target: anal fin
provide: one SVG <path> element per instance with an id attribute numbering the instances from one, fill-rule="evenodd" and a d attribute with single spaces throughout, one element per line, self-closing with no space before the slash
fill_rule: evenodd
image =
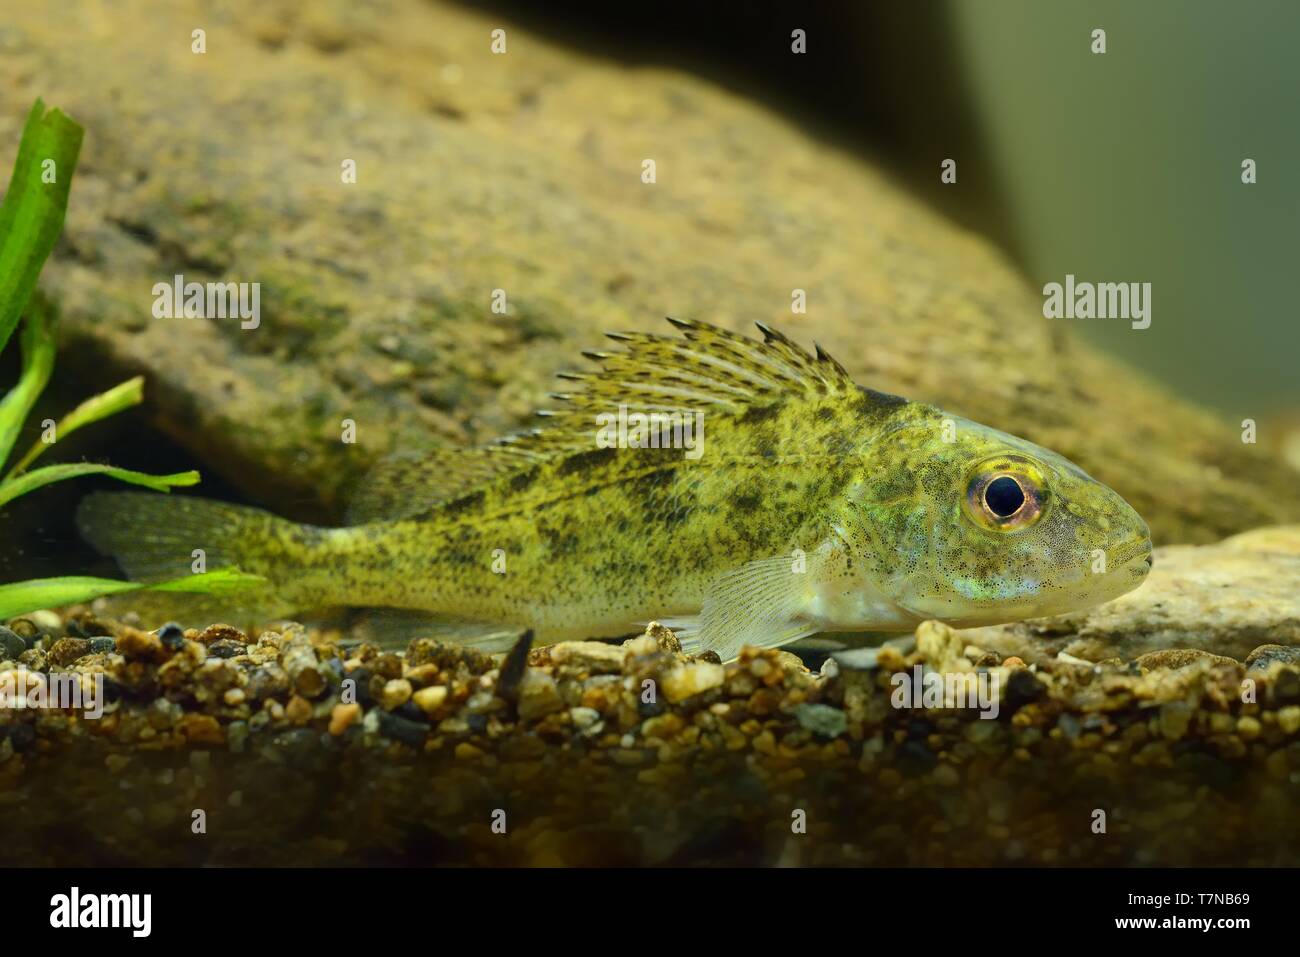
<path id="1" fill-rule="evenodd" d="M 352 628 L 352 636 L 385 649 L 400 649 L 416 638 L 427 638 L 460 645 L 491 654 L 508 651 L 517 641 L 525 629 L 500 624 L 449 617 L 426 612 L 387 608 L 365 609 L 354 622 Z"/>

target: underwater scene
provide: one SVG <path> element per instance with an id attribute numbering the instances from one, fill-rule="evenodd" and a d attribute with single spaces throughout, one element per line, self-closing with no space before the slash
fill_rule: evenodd
<path id="1" fill-rule="evenodd" d="M 1283 3 L 651 3 L 414 0 L 3 0 L 0 4 L 0 720 L 0 840 L 6 866 L 45 868 L 469 867 L 474 868 L 1274 868 L 1300 865 L 1300 338 L 1291 291 L 1299 209 L 1295 6 Z"/>

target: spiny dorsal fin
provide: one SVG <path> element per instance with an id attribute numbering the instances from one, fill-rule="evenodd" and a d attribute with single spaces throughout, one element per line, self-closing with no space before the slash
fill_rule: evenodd
<path id="1" fill-rule="evenodd" d="M 807 353 L 782 334 L 762 323 L 757 324 L 764 336 L 763 343 L 703 322 L 671 318 L 667 320 L 684 333 L 682 338 L 645 333 L 612 333 L 608 336 L 625 347 L 622 352 L 597 351 L 583 353 L 602 367 L 595 373 L 560 373 L 561 378 L 579 383 L 580 388 L 551 395 L 565 404 L 564 408 L 539 412 L 549 420 L 546 427 L 509 439 L 516 447 L 548 455 L 591 445 L 594 429 L 592 415 L 626 406 L 629 411 L 693 412 L 708 409 L 739 413 L 749 407 L 852 391 L 858 388 L 841 365 L 818 347 L 815 356 Z"/>
<path id="2" fill-rule="evenodd" d="M 841 365 L 817 346 L 815 355 L 807 353 L 782 334 L 760 322 L 761 342 L 700 321 L 668 319 L 683 335 L 679 337 L 642 333 L 610 333 L 608 337 L 624 346 L 623 351 L 589 351 L 582 354 L 601 365 L 592 373 L 560 373 L 560 378 L 576 383 L 574 389 L 551 394 L 565 406 L 537 413 L 546 419 L 541 427 L 506 436 L 487 445 L 465 450 L 445 449 L 397 454 L 381 461 L 362 483 L 347 515 L 350 523 L 410 517 L 474 491 L 477 486 L 554 457 L 595 448 L 596 414 L 616 412 L 621 405 L 631 412 L 693 412 L 709 410 L 737 413 L 751 407 L 854 391 L 858 388 Z"/>

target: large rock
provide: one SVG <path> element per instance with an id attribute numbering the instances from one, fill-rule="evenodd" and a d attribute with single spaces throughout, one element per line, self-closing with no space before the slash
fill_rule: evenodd
<path id="1" fill-rule="evenodd" d="M 1128 660 L 1168 649 L 1195 649 L 1244 661 L 1259 645 L 1300 646 L 1300 525 L 1253 530 L 1211 546 L 1176 545 L 1155 550 L 1152 572 L 1139 589 L 1097 608 L 1052 618 L 959 632 L 965 642 L 1032 661 L 1061 652 L 1094 661 L 1116 657 Z"/>
<path id="2" fill-rule="evenodd" d="M 1163 541 L 1210 541 L 1247 527 L 1300 518 L 1296 474 L 1205 412 L 1159 389 L 1041 319 L 1041 300 L 990 245 L 929 213 L 860 159 L 832 150 L 768 111 L 679 72 L 619 66 L 546 43 L 501 19 L 423 0 L 382 3 L 229 1 L 216 12 L 201 1 L 29 4 L 0 32 L 0 163 L 11 163 L 19 125 L 36 94 L 80 119 L 88 131 L 65 236 L 44 281 L 65 312 L 64 361 L 94 370 L 103 383 L 145 371 L 152 421 L 215 470 L 270 506 L 337 511 L 351 482 L 380 454 L 415 443 L 479 441 L 521 424 L 581 348 L 599 347 L 602 329 L 661 327 L 661 315 L 678 313 L 741 328 L 758 319 L 779 322 L 801 340 L 818 339 L 866 384 L 931 402 L 1059 449 L 1129 497 Z M 244 332 L 234 320 L 153 319 L 151 286 L 180 272 L 188 279 L 261 282 L 262 325 Z M 807 290 L 808 315 L 790 316 L 791 291 Z M 507 53 L 490 52 L 492 29 L 506 29 Z M 493 289 L 506 291 L 508 315 L 490 311 Z M 343 160 L 357 161 L 358 183 L 340 182 Z M 357 444 L 341 442 L 343 419 L 357 422 Z M 191 32 L 205 29 L 207 53 L 191 53 Z M 642 160 L 656 160 L 657 183 L 642 183 Z"/>

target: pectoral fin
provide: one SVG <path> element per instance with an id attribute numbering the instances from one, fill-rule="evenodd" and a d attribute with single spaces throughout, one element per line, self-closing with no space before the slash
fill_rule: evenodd
<path id="1" fill-rule="evenodd" d="M 715 651 L 724 661 L 734 659 L 744 646 L 779 647 L 818 632 L 820 625 L 806 615 L 811 599 L 813 559 L 801 564 L 785 556 L 755 560 L 719 576 L 707 589 L 700 614 L 696 617 L 668 620 L 663 623 L 679 634 L 686 652 L 696 654 L 709 650 Z"/>

